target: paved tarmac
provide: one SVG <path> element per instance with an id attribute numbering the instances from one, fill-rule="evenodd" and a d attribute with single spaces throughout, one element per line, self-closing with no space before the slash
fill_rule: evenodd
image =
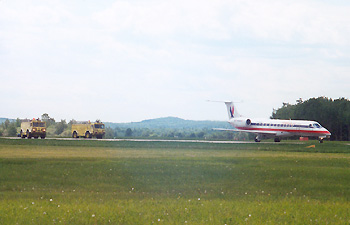
<path id="1" fill-rule="evenodd" d="M 97 139 L 93 138 L 89 139 L 85 138 L 47 138 L 45 139 L 54 140 L 62 140 L 81 141 L 85 140 L 102 141 L 120 141 L 141 142 L 170 142 L 191 143 L 206 143 L 227 144 L 302 144 L 306 143 L 302 141 L 298 142 L 287 142 L 289 141 L 281 142 L 269 142 L 271 141 L 265 142 L 263 141 L 258 143 L 253 141 L 221 141 L 201 140 L 175 140 L 155 139 L 129 139 L 131 138 L 125 139 Z M 11 139 L 22 139 L 19 137 L 4 137 L 2 138 Z"/>

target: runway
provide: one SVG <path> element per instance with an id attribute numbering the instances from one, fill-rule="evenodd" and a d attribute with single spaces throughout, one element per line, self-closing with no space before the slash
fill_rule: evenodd
<path id="1" fill-rule="evenodd" d="M 255 142 L 243 141 L 218 141 L 200 140 L 173 140 L 155 139 L 97 139 L 95 140 L 102 141 L 123 141 L 142 142 L 174 142 L 193 143 L 212 143 L 229 144 L 242 144 L 253 143 Z"/>
<path id="2" fill-rule="evenodd" d="M 298 142 L 268 142 L 270 141 L 264 142 L 244 141 L 224 141 L 216 140 L 218 141 L 210 140 L 176 140 L 156 139 L 133 139 L 129 138 L 125 139 L 109 139 L 79 138 L 47 138 L 45 139 L 52 140 L 56 140 L 77 141 L 87 141 L 85 140 L 94 141 L 102 141 L 119 142 L 123 141 L 136 142 L 169 142 L 190 143 L 205 143 L 226 144 L 303 144 L 306 143 L 302 141 Z M 19 137 L 3 137 L 1 138 L 12 139 L 22 139 Z"/>

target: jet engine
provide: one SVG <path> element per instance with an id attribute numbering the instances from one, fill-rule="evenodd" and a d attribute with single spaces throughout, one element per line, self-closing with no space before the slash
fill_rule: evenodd
<path id="1" fill-rule="evenodd" d="M 246 120 L 246 125 L 251 125 L 251 120 L 249 119 Z"/>

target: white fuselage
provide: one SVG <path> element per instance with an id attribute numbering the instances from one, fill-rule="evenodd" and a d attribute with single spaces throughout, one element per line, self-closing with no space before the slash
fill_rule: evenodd
<path id="1" fill-rule="evenodd" d="M 314 136 L 322 138 L 330 137 L 331 133 L 325 128 L 321 126 L 318 122 L 314 121 L 302 120 L 290 120 L 268 119 L 252 119 L 241 117 L 236 118 L 230 118 L 229 123 L 237 129 L 243 131 L 265 136 L 285 137 L 290 136 Z"/>

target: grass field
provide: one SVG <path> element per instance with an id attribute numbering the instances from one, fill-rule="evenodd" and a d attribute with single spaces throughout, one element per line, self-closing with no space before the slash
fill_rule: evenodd
<path id="1" fill-rule="evenodd" d="M 132 142 L 126 141 L 112 142 L 88 140 L 17 140 L 0 139 L 0 224 L 350 224 L 350 144 L 337 142 L 327 142 L 320 144 L 315 142 L 230 144 L 159 142 Z M 305 148 L 310 145 L 316 145 L 316 148 Z"/>

